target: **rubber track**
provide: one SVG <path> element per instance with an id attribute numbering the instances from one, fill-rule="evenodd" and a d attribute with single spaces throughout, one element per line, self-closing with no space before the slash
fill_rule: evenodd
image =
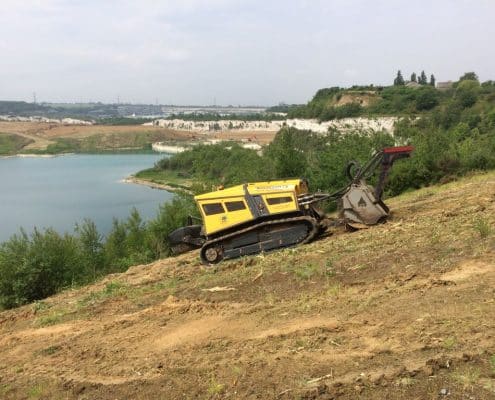
<path id="1" fill-rule="evenodd" d="M 310 242 L 317 234 L 319 230 L 318 221 L 314 218 L 306 216 L 301 216 L 299 217 L 295 217 L 276 220 L 268 221 L 263 222 L 246 228 L 236 232 L 231 233 L 227 235 L 222 236 L 210 241 L 205 242 L 201 249 L 200 254 L 201 260 L 205 263 L 209 264 L 204 256 L 204 252 L 206 248 L 213 244 L 218 243 L 223 241 L 243 234 L 247 232 L 251 231 L 267 226 L 285 223 L 290 222 L 297 222 L 306 221 L 310 223 L 313 228 L 305 239 L 292 245 L 280 247 L 291 247 L 296 245 L 303 244 Z M 221 260 L 217 261 L 220 262 Z"/>

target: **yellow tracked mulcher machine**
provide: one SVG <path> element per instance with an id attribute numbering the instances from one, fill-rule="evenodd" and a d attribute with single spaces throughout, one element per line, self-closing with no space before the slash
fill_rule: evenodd
<path id="1" fill-rule="evenodd" d="M 374 155 L 362 168 L 355 162 L 350 162 L 345 171 L 350 180 L 348 185 L 332 194 L 320 193 L 310 193 L 307 180 L 297 179 L 251 183 L 231 187 L 196 196 L 195 199 L 202 217 L 202 225 L 194 225 L 190 217 L 187 226 L 177 229 L 168 236 L 174 253 L 182 253 L 199 247 L 201 259 L 205 264 L 212 264 L 228 259 L 265 252 L 309 242 L 325 231 L 329 226 L 344 225 L 354 229 L 358 229 L 385 221 L 389 214 L 389 210 L 382 200 L 383 189 L 390 168 L 397 159 L 409 157 L 413 149 L 411 146 L 385 148 Z M 324 200 L 338 201 L 339 219 L 330 221 L 315 205 Z M 374 188 L 366 184 L 366 179 L 370 178 L 380 165 L 381 169 L 377 184 Z"/>

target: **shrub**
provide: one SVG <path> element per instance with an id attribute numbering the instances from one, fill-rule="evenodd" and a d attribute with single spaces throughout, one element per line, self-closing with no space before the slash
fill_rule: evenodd
<path id="1" fill-rule="evenodd" d="M 429 86 L 426 86 L 418 89 L 416 99 L 416 109 L 419 111 L 430 110 L 438 104 L 438 97 L 437 92 L 434 88 Z"/>
<path id="2" fill-rule="evenodd" d="M 81 253 L 76 239 L 69 235 L 60 235 L 52 229 L 46 229 L 43 233 L 36 229 L 30 237 L 23 231 L 0 246 L 0 306 L 8 308 L 16 306 L 52 295 L 62 288 L 84 279 L 84 268 L 81 268 Z"/>

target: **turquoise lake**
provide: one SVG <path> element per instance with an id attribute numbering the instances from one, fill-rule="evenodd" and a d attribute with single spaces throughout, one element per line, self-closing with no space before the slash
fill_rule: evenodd
<path id="1" fill-rule="evenodd" d="M 144 220 L 152 218 L 157 214 L 159 205 L 171 199 L 174 195 L 166 191 L 149 188 L 145 186 L 120 182 L 126 177 L 140 170 L 151 167 L 165 155 L 145 154 L 114 154 L 110 155 L 68 155 L 49 158 L 0 158 L 0 242 L 5 241 L 22 227 L 29 233 L 35 228 L 51 227 L 60 232 L 73 232 L 74 224 L 88 217 L 97 224 L 100 233 L 105 234 L 110 230 L 114 217 L 121 219 L 127 218 L 132 208 L 136 207 Z"/>

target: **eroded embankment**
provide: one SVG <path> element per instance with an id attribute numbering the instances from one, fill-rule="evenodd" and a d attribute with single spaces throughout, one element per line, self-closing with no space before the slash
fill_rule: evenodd
<path id="1" fill-rule="evenodd" d="M 418 398 L 487 399 L 495 397 L 495 177 L 493 173 L 411 193 L 388 201 L 395 214 L 389 223 L 351 234 L 339 231 L 306 246 L 225 263 L 212 270 L 200 266 L 197 252 L 132 268 L 128 272 L 107 277 L 98 284 L 65 292 L 44 301 L 0 314 L 0 398 L 77 398 L 81 399 L 150 398 L 279 398 L 414 399 Z"/>

